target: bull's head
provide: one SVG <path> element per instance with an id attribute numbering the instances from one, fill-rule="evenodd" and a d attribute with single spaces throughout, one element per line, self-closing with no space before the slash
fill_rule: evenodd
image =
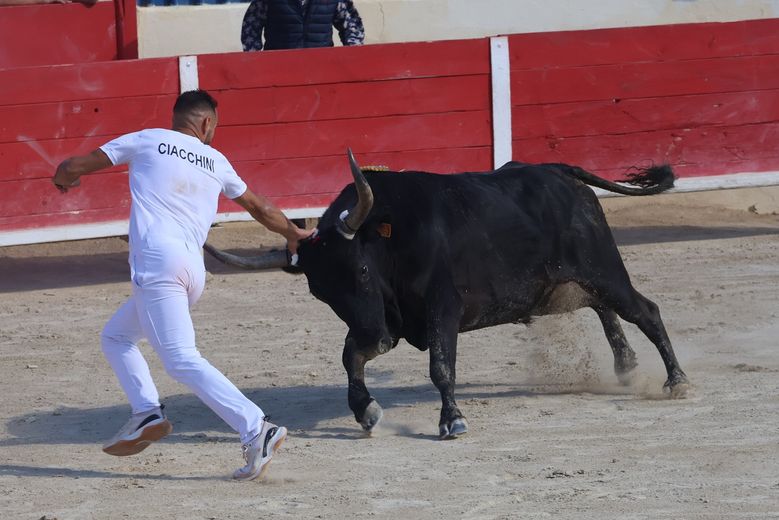
<path id="1" fill-rule="evenodd" d="M 392 300 L 388 283 L 387 260 L 381 251 L 382 246 L 379 235 L 370 232 L 370 217 L 374 202 L 373 191 L 349 149 L 348 156 L 354 185 L 344 190 L 323 215 L 314 236 L 300 244 L 298 265 L 307 278 L 311 293 L 318 299 L 329 305 L 333 310 L 349 327 L 349 336 L 363 349 L 375 348 L 377 353 L 385 352 L 395 345 L 397 335 L 390 333 L 386 317 L 385 300 Z"/>
<path id="2" fill-rule="evenodd" d="M 354 184 L 345 189 L 322 216 L 318 227 L 312 237 L 301 242 L 298 249 L 298 257 L 291 267 L 284 251 L 253 257 L 240 257 L 205 246 L 206 250 L 224 262 L 246 268 L 284 267 L 306 274 L 311 294 L 328 305 L 349 326 L 349 337 L 362 350 L 375 350 L 376 354 L 385 352 L 395 345 L 399 336 L 400 317 L 391 288 L 391 262 L 386 254 L 384 240 L 375 230 L 379 222 L 372 222 L 371 215 L 374 204 L 373 192 L 350 149 L 348 157 Z"/>

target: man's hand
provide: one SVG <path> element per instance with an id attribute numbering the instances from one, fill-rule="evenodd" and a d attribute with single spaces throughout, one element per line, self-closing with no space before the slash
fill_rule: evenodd
<path id="1" fill-rule="evenodd" d="M 267 197 L 253 193 L 249 188 L 241 195 L 233 200 L 246 209 L 253 218 L 270 230 L 282 235 L 287 241 L 289 251 L 293 254 L 297 253 L 299 242 L 312 234 L 313 230 L 300 229 L 287 218 L 282 211 L 277 208 Z"/>
<path id="2" fill-rule="evenodd" d="M 61 193 L 66 193 L 70 188 L 80 186 L 79 176 L 91 173 L 112 166 L 111 160 L 108 157 L 102 150 L 97 149 L 87 155 L 72 157 L 65 160 L 60 163 L 52 179 L 53 183 Z"/>
<path id="3" fill-rule="evenodd" d="M 57 178 L 56 174 L 52 178 L 52 182 L 61 193 L 67 193 L 70 188 L 80 186 L 80 180 L 78 179 L 71 184 L 67 185 L 58 184 Z"/>
<path id="4" fill-rule="evenodd" d="M 314 229 L 309 230 L 297 228 L 295 225 L 296 231 L 296 236 L 290 240 L 288 237 L 287 247 L 291 254 L 293 255 L 297 254 L 297 250 L 299 246 L 300 241 L 310 237 L 314 233 Z"/>

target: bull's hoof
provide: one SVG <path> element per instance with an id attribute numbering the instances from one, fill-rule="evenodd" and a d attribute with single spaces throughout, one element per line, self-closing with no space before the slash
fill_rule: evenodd
<path id="1" fill-rule="evenodd" d="M 691 386 L 689 382 L 685 376 L 676 376 L 678 377 L 669 378 L 664 385 L 663 390 L 671 399 L 684 399 Z"/>
<path id="2" fill-rule="evenodd" d="M 637 368 L 638 364 L 635 353 L 631 350 L 628 352 L 620 356 L 615 356 L 614 370 L 619 382 L 623 386 L 630 386 L 634 381 L 636 367 Z"/>
<path id="3" fill-rule="evenodd" d="M 628 371 L 616 372 L 616 375 L 621 386 L 632 386 L 635 380 L 636 371 L 632 369 Z"/>
<path id="4" fill-rule="evenodd" d="M 439 424 L 439 436 L 441 440 L 449 440 L 454 439 L 468 432 L 468 425 L 465 418 L 460 417 L 449 422 L 450 423 Z"/>
<path id="5" fill-rule="evenodd" d="M 383 415 L 383 411 L 380 405 L 376 401 L 372 399 L 363 413 L 362 420 L 359 421 L 362 427 L 366 432 L 371 433 L 373 429 L 380 421 Z"/>

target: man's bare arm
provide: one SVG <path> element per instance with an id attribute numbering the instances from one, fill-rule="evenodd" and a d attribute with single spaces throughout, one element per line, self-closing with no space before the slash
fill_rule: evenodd
<path id="1" fill-rule="evenodd" d="M 243 207 L 252 217 L 271 231 L 278 233 L 286 238 L 290 252 L 294 254 L 297 252 L 297 248 L 299 241 L 311 235 L 314 230 L 304 230 L 299 228 L 290 221 L 270 200 L 263 196 L 253 193 L 249 188 L 243 194 L 233 200 Z"/>
<path id="2" fill-rule="evenodd" d="M 53 183 L 64 193 L 71 187 L 78 186 L 78 180 L 81 175 L 89 174 L 99 170 L 113 166 L 112 162 L 101 149 L 97 149 L 87 155 L 71 157 L 60 163 L 52 180 Z"/>

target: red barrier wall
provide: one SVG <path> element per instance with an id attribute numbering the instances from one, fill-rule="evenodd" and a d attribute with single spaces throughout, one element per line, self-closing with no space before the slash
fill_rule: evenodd
<path id="1" fill-rule="evenodd" d="M 474 40 L 275 52 L 260 57 L 253 54 L 200 56 L 199 61 L 200 86 L 215 93 L 220 102 L 220 126 L 214 144 L 230 158 L 237 170 L 257 190 L 268 195 L 285 208 L 326 206 L 350 179 L 344 151 L 350 145 L 362 164 L 387 164 L 397 169 L 412 168 L 443 172 L 490 169 L 491 151 L 489 55 L 488 39 Z M 236 211 L 238 207 L 226 200 L 219 209 Z"/>
<path id="2" fill-rule="evenodd" d="M 561 161 L 580 165 L 609 177 L 617 177 L 632 165 L 671 163 L 680 176 L 697 176 L 741 172 L 779 170 L 779 19 L 727 23 L 680 25 L 570 32 L 515 35 L 510 38 L 514 159 L 525 161 Z"/>
<path id="3" fill-rule="evenodd" d="M 449 42 L 202 56 L 199 60 L 200 86 L 212 92 L 220 102 L 220 125 L 213 145 L 225 153 L 253 189 L 269 196 L 283 208 L 325 207 L 350 179 L 344 151 L 350 145 L 363 163 L 389 163 L 395 168 L 424 168 L 440 171 L 490 168 L 491 149 L 489 59 L 488 39 Z M 170 111 L 179 89 L 178 61 L 174 58 L 55 67 L 0 70 L 0 186 L 3 202 L 0 211 L 0 232 L 46 226 L 93 223 L 128 218 L 129 200 L 126 175 L 116 169 L 84 179 L 81 187 L 63 196 L 49 182 L 57 163 L 69 155 L 85 153 L 120 134 L 148 127 L 170 127 Z M 222 199 L 219 211 L 240 211 L 234 202 Z"/>
<path id="4" fill-rule="evenodd" d="M 0 70 L 0 222 L 0 232 L 46 226 L 93 223 L 127 218 L 129 211 L 129 192 L 126 174 L 114 169 L 85 178 L 81 187 L 63 196 L 54 189 L 50 179 L 58 163 L 70 155 L 87 153 L 116 136 L 146 127 L 170 127 L 170 109 L 179 93 L 178 61 L 175 57 L 149 60 L 121 61 L 64 66 L 25 68 Z"/>
<path id="5" fill-rule="evenodd" d="M 779 170 L 779 37 L 779 19 L 759 21 L 517 35 L 510 37 L 514 160 L 533 162 L 566 162 L 580 165 L 614 178 L 633 165 L 668 162 L 683 176 Z M 489 39 L 199 56 L 198 65 L 199 86 L 212 91 L 220 102 L 220 124 L 213 146 L 223 151 L 254 190 L 270 196 L 284 209 L 325 207 L 350 179 L 343 150 L 350 145 L 362 164 L 386 164 L 395 169 L 417 169 L 441 172 L 487 170 L 493 164 Z M 128 218 L 129 203 L 126 174 L 117 169 L 86 178 L 80 187 L 63 197 L 49 182 L 57 163 L 69 155 L 85 153 L 120 134 L 148 127 L 169 127 L 170 110 L 180 88 L 177 58 L 0 70 L 0 234 L 43 227 L 107 222 Z M 219 211 L 239 211 L 232 201 L 221 201 Z"/>
<path id="6" fill-rule="evenodd" d="M 103 0 L 90 7 L 78 3 L 11 6 L 0 6 L 0 69 L 18 67 L 108 61 L 127 58 L 137 58 L 137 28 L 135 0 Z"/>

